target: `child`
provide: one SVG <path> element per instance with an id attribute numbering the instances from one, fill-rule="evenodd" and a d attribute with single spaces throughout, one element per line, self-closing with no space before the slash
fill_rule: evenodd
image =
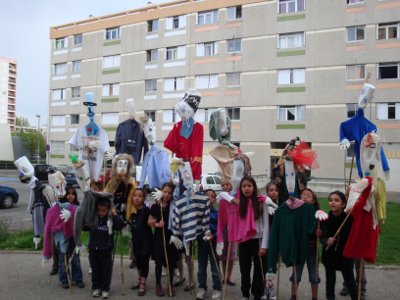
<path id="1" fill-rule="evenodd" d="M 318 262 L 316 261 L 317 245 L 317 238 L 316 234 L 308 236 L 308 253 L 306 261 L 309 275 L 309 279 L 311 286 L 312 300 L 316 300 L 318 296 L 318 285 L 320 281 L 317 270 L 317 266 Z M 314 206 L 315 211 L 319 211 L 320 207 L 316 194 L 309 188 L 304 188 L 301 193 L 301 200 L 307 204 L 310 204 Z M 297 284 L 301 281 L 302 271 L 303 273 L 304 264 L 300 265 L 298 264 L 296 267 L 296 274 Z M 294 278 L 293 273 L 289 280 L 292 282 L 292 295 L 296 294 L 296 287 L 294 282 Z"/>
<path id="2" fill-rule="evenodd" d="M 95 206 L 96 214 L 98 218 L 98 222 L 96 226 L 91 229 L 89 235 L 89 259 L 92 270 L 92 297 L 98 297 L 102 296 L 103 299 L 108 299 L 112 273 L 112 251 L 114 247 L 114 235 L 109 233 L 109 226 L 107 222 L 109 211 L 111 210 L 113 222 L 113 230 L 121 230 L 124 226 L 124 221 L 121 216 L 118 215 L 116 210 L 114 207 L 111 209 L 111 199 L 107 195 L 102 193 L 96 200 Z"/>
<path id="3" fill-rule="evenodd" d="M 343 222 L 347 215 L 343 211 L 346 205 L 346 197 L 341 191 L 335 191 L 329 194 L 328 201 L 330 210 L 328 220 L 321 223 L 321 243 L 323 244 L 322 261 L 325 267 L 326 277 L 326 299 L 331 300 L 335 299 L 335 294 L 334 294 L 336 278 L 336 269 L 341 271 L 352 300 L 357 299 L 357 292 L 353 269 L 353 261 L 343 256 L 342 252 L 346 244 L 350 231 L 352 223 L 352 219 L 350 218 L 346 221 L 339 234 L 336 238 L 333 237 Z"/>
<path id="4" fill-rule="evenodd" d="M 227 284 L 231 286 L 235 286 L 235 282 L 232 281 L 232 272 L 235 260 L 236 260 L 237 256 L 237 243 L 235 242 L 231 242 L 231 246 L 230 250 L 229 257 L 227 257 L 228 253 L 227 254 L 228 248 L 228 239 L 227 228 L 225 228 L 223 232 L 223 242 L 224 244 L 223 248 L 223 252 L 220 258 L 222 262 L 222 268 L 224 275 L 223 275 L 225 279 L 225 276 L 226 264 L 228 264 L 227 275 Z M 224 179 L 221 183 L 221 188 L 223 192 L 228 192 L 229 194 L 232 190 L 232 185 L 230 181 L 226 179 Z M 220 209 L 224 209 L 226 208 L 222 208 Z"/>
<path id="5" fill-rule="evenodd" d="M 246 176 L 241 179 L 240 186 L 239 213 L 239 227 L 238 231 L 239 253 L 239 261 L 241 276 L 241 290 L 243 299 L 249 299 L 250 293 L 250 288 L 255 300 L 259 300 L 263 297 L 265 284 L 263 274 L 266 267 L 264 256 L 266 255 L 267 249 L 269 230 L 269 220 L 268 209 L 265 204 L 265 200 L 257 196 L 257 186 L 253 177 Z M 253 281 L 250 280 L 250 274 L 252 262 L 254 266 L 253 277 Z"/>
<path id="6" fill-rule="evenodd" d="M 150 255 L 152 248 L 152 243 L 153 235 L 151 229 L 148 225 L 148 218 L 151 210 L 144 204 L 147 195 L 145 189 L 138 188 L 133 192 L 132 203 L 135 209 L 135 210 L 128 219 L 130 225 L 132 237 L 132 249 L 137 263 L 138 279 L 138 283 L 131 288 L 134 289 L 138 289 L 138 296 L 144 296 L 145 292 L 146 282 L 149 271 L 149 265 Z"/>
<path id="7" fill-rule="evenodd" d="M 214 190 L 209 189 L 204 192 L 210 199 L 210 230 L 206 232 L 204 236 L 197 237 L 198 251 L 198 270 L 197 277 L 198 275 L 199 288 L 197 293 L 196 298 L 201 300 L 205 298 L 205 295 L 207 291 L 207 267 L 208 261 L 210 258 L 210 263 L 212 275 L 213 285 L 213 291 L 211 299 L 215 300 L 220 299 L 221 295 L 221 282 L 219 276 L 219 260 L 215 254 L 216 248 L 216 238 L 218 214 L 218 210 L 214 206 L 216 199 L 216 194 Z"/>
<path id="8" fill-rule="evenodd" d="M 160 203 L 153 204 L 150 210 L 150 214 L 148 220 L 148 225 L 155 228 L 153 239 L 153 253 L 152 257 L 155 261 L 156 295 L 160 297 L 164 296 L 164 291 L 161 284 L 162 267 L 168 263 L 171 288 L 172 295 L 175 295 L 172 287 L 174 271 L 178 257 L 178 253 L 176 247 L 170 243 L 170 240 L 172 233 L 168 228 L 168 223 L 170 211 L 170 203 L 174 189 L 174 185 L 170 182 L 163 184 L 161 191 L 162 193 L 162 198 L 160 199 Z M 165 258 L 165 249 L 167 253 L 167 261 Z M 165 244 L 164 241 L 164 236 L 165 234 Z"/>

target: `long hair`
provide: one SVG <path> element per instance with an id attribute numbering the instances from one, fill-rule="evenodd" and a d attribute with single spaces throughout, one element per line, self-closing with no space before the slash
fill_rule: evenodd
<path id="1" fill-rule="evenodd" d="M 66 190 L 65 188 L 66 192 L 66 193 L 64 197 L 65 201 L 68 201 L 67 196 L 68 195 L 70 190 L 72 190 L 72 194 L 74 195 L 74 199 L 73 204 L 77 206 L 81 205 L 80 204 L 80 201 L 79 203 L 77 192 L 75 188 L 71 185 L 67 185 Z"/>
<path id="2" fill-rule="evenodd" d="M 111 193 L 115 193 L 121 181 L 117 173 L 117 165 L 118 161 L 123 160 L 127 160 L 128 162 L 127 172 L 126 175 L 123 180 L 124 183 L 127 184 L 132 176 L 132 172 L 134 167 L 134 162 L 132 156 L 128 154 L 124 153 L 117 155 L 114 157 L 110 176 L 111 178 L 109 182 L 107 184 L 105 191 Z"/>
<path id="3" fill-rule="evenodd" d="M 258 220 L 262 214 L 262 206 L 260 202 L 258 201 L 257 192 L 257 185 L 253 177 L 247 175 L 245 176 L 244 176 L 240 182 L 240 191 L 239 210 L 240 218 L 242 219 L 246 218 L 247 212 L 248 203 L 249 199 L 253 202 L 252 203 L 254 215 L 255 220 Z M 242 184 L 245 180 L 250 182 L 253 186 L 253 192 L 250 198 L 246 198 L 243 194 L 241 186 L 242 186 Z"/>

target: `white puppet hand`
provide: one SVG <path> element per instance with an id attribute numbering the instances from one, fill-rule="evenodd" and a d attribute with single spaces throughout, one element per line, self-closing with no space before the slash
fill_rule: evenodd
<path id="1" fill-rule="evenodd" d="M 340 141 L 339 145 L 341 150 L 346 150 L 350 147 L 350 143 L 348 139 L 346 138 L 344 138 L 344 139 Z"/>
<path id="2" fill-rule="evenodd" d="M 156 202 L 158 202 L 162 199 L 163 195 L 163 192 L 156 188 L 155 187 L 155 192 L 150 193 L 152 194 L 152 196 Z"/>
<path id="3" fill-rule="evenodd" d="M 60 216 L 61 220 L 62 220 L 66 223 L 70 219 L 71 215 L 70 211 L 64 208 L 61 211 Z"/>
<path id="4" fill-rule="evenodd" d="M 276 208 L 272 207 L 273 206 L 269 206 L 267 207 L 268 211 L 268 214 L 272 216 L 273 215 L 274 215 Z"/>
<path id="5" fill-rule="evenodd" d="M 41 265 L 42 267 L 46 267 L 50 264 L 50 260 L 52 259 L 46 257 L 42 257 Z"/>
<path id="6" fill-rule="evenodd" d="M 116 151 L 115 150 L 110 148 L 110 149 L 106 151 L 104 155 L 105 159 L 106 160 L 108 161 L 113 159 L 116 153 Z"/>
<path id="7" fill-rule="evenodd" d="M 319 220 L 320 221 L 324 221 L 328 219 L 328 214 L 322 210 L 318 210 L 317 212 L 316 210 L 315 217 L 315 218 Z"/>
<path id="8" fill-rule="evenodd" d="M 221 256 L 223 253 L 224 244 L 223 242 L 219 242 L 218 244 L 217 242 L 216 248 L 216 252 L 218 256 Z"/>
<path id="9" fill-rule="evenodd" d="M 266 197 L 265 204 L 267 204 L 267 207 L 269 215 L 274 215 L 275 211 L 278 207 L 278 205 L 274 203 L 270 197 Z"/>
<path id="10" fill-rule="evenodd" d="M 38 237 L 33 237 L 33 242 L 35 245 L 35 249 L 38 249 L 38 246 L 41 240 L 40 236 Z"/>
<path id="11" fill-rule="evenodd" d="M 101 148 L 101 144 L 100 140 L 93 140 L 88 143 L 88 147 L 92 149 L 96 149 Z"/>
<path id="12" fill-rule="evenodd" d="M 29 184 L 28 182 L 28 186 L 32 189 L 34 189 L 36 186 L 36 182 L 37 178 L 33 175 L 30 179 Z"/>
<path id="13" fill-rule="evenodd" d="M 183 244 L 181 240 L 180 239 L 173 235 L 171 235 L 169 244 L 174 244 L 175 248 L 179 250 L 183 248 Z"/>
<path id="14" fill-rule="evenodd" d="M 227 201 L 230 202 L 235 198 L 228 193 L 229 192 L 220 192 L 217 197 L 217 199 L 218 203 L 222 199 Z"/>
<path id="15" fill-rule="evenodd" d="M 184 248 L 186 256 L 188 256 L 188 257 L 192 255 L 191 251 L 189 250 L 191 249 L 190 244 L 191 243 L 188 242 L 184 243 Z"/>
<path id="16" fill-rule="evenodd" d="M 212 239 L 212 235 L 210 230 L 207 230 L 204 234 L 203 239 L 204 241 L 208 241 Z"/>

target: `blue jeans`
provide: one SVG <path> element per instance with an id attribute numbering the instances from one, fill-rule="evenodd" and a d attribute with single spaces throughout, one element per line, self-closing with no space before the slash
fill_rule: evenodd
<path id="1" fill-rule="evenodd" d="M 309 243 L 309 249 L 308 253 L 307 260 L 306 259 L 310 283 L 314 284 L 318 284 L 320 283 L 320 279 L 318 275 L 317 274 L 317 269 L 316 271 L 317 266 L 316 255 L 316 243 Z M 297 284 L 301 281 L 304 265 L 298 264 L 296 266 L 296 274 Z M 291 278 L 290 276 L 290 281 L 294 283 L 294 279 L 293 272 Z"/>
<path id="2" fill-rule="evenodd" d="M 211 246 L 212 245 L 215 254 L 215 240 L 212 240 L 212 242 L 207 241 L 207 242 L 203 241 L 202 237 L 197 239 L 198 247 L 198 271 L 197 275 L 199 284 L 199 288 L 203 288 L 203 289 L 207 290 L 207 271 L 208 261 L 210 258 L 210 262 L 213 284 L 213 289 L 220 291 L 221 289 L 221 282 L 219 278 L 218 272 L 219 260 L 217 255 L 215 255 L 216 261 L 212 255 Z"/>
<path id="3" fill-rule="evenodd" d="M 83 277 L 81 268 L 79 255 L 76 255 L 73 251 L 73 257 L 70 264 L 70 274 L 72 274 L 72 276 L 71 281 L 76 283 L 77 282 L 81 282 L 83 281 Z M 68 283 L 68 279 L 66 269 L 65 260 L 65 256 L 67 257 L 67 261 L 69 260 L 71 256 L 63 253 L 59 250 L 59 281 L 62 283 Z"/>

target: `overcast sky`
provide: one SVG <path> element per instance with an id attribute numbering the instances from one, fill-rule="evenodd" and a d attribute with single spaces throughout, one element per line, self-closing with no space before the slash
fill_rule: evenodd
<path id="1" fill-rule="evenodd" d="M 35 0 L 0 0 L 0 55 L 17 61 L 17 116 L 28 118 L 32 126 L 37 124 L 36 114 L 41 115 L 41 123 L 47 123 L 48 107 L 50 46 L 49 31 L 51 26 L 59 25 L 88 18 L 89 15 L 98 16 L 119 12 L 125 10 L 144 7 L 149 0 Z M 171 1 L 167 0 L 153 1 L 154 5 Z"/>

